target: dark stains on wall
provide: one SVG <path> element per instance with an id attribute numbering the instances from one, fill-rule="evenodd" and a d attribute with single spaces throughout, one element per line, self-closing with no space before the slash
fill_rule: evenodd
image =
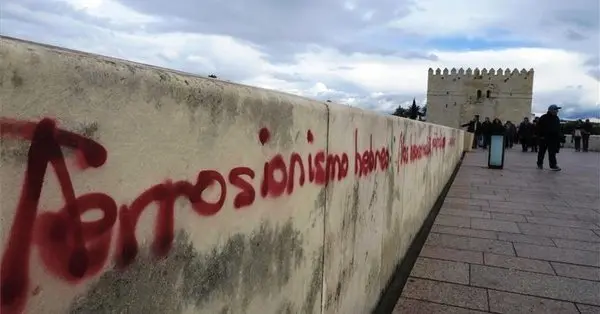
<path id="1" fill-rule="evenodd" d="M 251 121 L 258 121 L 263 125 L 268 125 L 271 131 L 272 139 L 269 144 L 284 150 L 293 147 L 295 143 L 291 131 L 294 121 L 294 107 L 298 107 L 292 103 L 291 97 L 275 94 L 265 94 L 264 98 L 253 97 L 244 99 L 243 106 L 240 106 L 241 113 L 250 117 Z M 277 110 L 265 110 L 265 103 L 270 104 L 269 108 L 277 108 Z M 325 123 L 327 116 L 323 114 L 321 122 Z M 299 139 L 301 143 L 305 143 L 304 137 L 301 136 Z M 318 139 L 319 133 L 317 132 L 315 137 Z M 325 134 L 321 132 L 324 140 Z"/>
<path id="2" fill-rule="evenodd" d="M 106 272 L 92 285 L 85 295 L 75 300 L 68 312 L 72 313 L 132 313 L 136 312 L 143 313 L 178 313 L 186 306 L 181 298 L 181 290 L 188 278 L 183 277 L 182 271 L 187 263 L 198 258 L 188 238 L 187 234 L 179 233 L 175 240 L 171 254 L 166 258 L 158 261 L 150 257 L 147 247 L 141 250 L 139 257 L 129 268 L 123 271 L 111 270 Z"/>
<path id="3" fill-rule="evenodd" d="M 358 222 L 359 218 L 359 184 L 357 180 L 354 185 L 352 196 L 352 202 L 350 208 L 348 219 L 344 218 L 345 223 L 342 228 L 342 234 L 349 232 L 348 228 L 351 228 L 352 236 L 352 264 L 355 258 L 354 249 L 356 243 L 357 229 Z"/>
<path id="4" fill-rule="evenodd" d="M 313 204 L 313 208 L 310 213 L 311 225 L 314 229 L 319 223 L 323 223 L 323 214 L 325 210 L 326 206 L 327 198 L 327 191 L 330 186 L 325 186 L 327 187 L 322 187 L 318 195 Z"/>
<path id="5" fill-rule="evenodd" d="M 268 93 L 260 94 L 245 86 L 240 86 L 224 82 L 190 77 L 186 78 L 187 84 L 183 80 L 177 83 L 161 84 L 157 83 L 153 86 L 159 90 L 163 90 L 174 99 L 176 103 L 184 104 L 190 112 L 190 119 L 194 122 L 200 119 L 208 120 L 208 125 L 199 125 L 205 138 L 218 138 L 222 136 L 224 126 L 228 127 L 236 124 L 241 116 L 246 121 L 256 121 L 257 128 L 268 126 L 271 131 L 272 137 L 267 145 L 281 149 L 291 148 L 294 144 L 294 134 L 289 129 L 294 123 L 294 107 L 290 96 Z M 277 110 L 265 110 L 265 103 L 269 104 L 269 108 Z M 297 139 L 303 141 L 301 136 Z M 322 121 L 326 120 L 325 114 Z"/>
<path id="6" fill-rule="evenodd" d="M 12 84 L 15 88 L 18 88 L 22 86 L 24 82 L 23 78 L 21 76 L 20 77 L 16 71 L 13 71 L 11 80 Z"/>
<path id="7" fill-rule="evenodd" d="M 355 267 L 355 248 L 356 244 L 357 228 L 359 217 L 359 194 L 360 186 L 358 182 L 355 182 L 352 191 L 347 196 L 345 211 L 342 220 L 341 233 L 337 236 L 342 246 L 341 250 L 348 248 L 351 252 L 351 260 L 343 262 L 344 266 L 338 275 L 338 281 L 335 285 L 335 290 L 333 291 L 328 289 L 325 304 L 325 309 L 329 309 L 333 306 L 337 306 L 340 301 L 341 296 L 347 287 L 348 281 L 352 277 Z M 331 256 L 333 248 L 328 245 L 328 255 Z"/>
<path id="8" fill-rule="evenodd" d="M 87 138 L 93 139 L 97 139 L 96 134 L 99 128 L 98 123 L 98 122 L 93 121 L 95 122 L 87 123 L 81 123 L 72 130 L 76 133 L 81 135 Z"/>
<path id="9" fill-rule="evenodd" d="M 317 304 L 317 301 L 321 295 L 322 291 L 323 275 L 323 256 L 324 252 L 322 250 L 318 255 L 313 258 L 312 266 L 313 272 L 311 279 L 309 290 L 302 308 L 302 313 L 309 314 L 314 312 L 315 304 Z"/>
<path id="10" fill-rule="evenodd" d="M 391 222 L 393 214 L 394 206 L 394 199 L 399 198 L 399 189 L 395 189 L 395 175 L 394 170 L 388 170 L 387 177 L 387 188 L 386 211 L 386 217 L 384 217 L 387 229 L 391 228 Z"/>
<path id="11" fill-rule="evenodd" d="M 260 229 L 249 238 L 247 244 L 248 249 L 245 258 L 240 261 L 243 268 L 241 288 L 244 297 L 242 301 L 244 307 L 249 303 L 250 298 L 258 294 L 264 296 L 268 296 L 272 289 L 281 287 L 288 282 L 294 270 L 300 266 L 304 258 L 304 254 L 300 232 L 293 229 L 292 222 L 290 221 L 279 228 L 274 229 L 266 224 L 261 225 Z"/>
<path id="12" fill-rule="evenodd" d="M 200 309 L 211 300 L 220 300 L 230 303 L 222 309 L 223 313 L 242 313 L 253 298 L 259 296 L 266 297 L 271 293 L 279 291 L 290 279 L 293 273 L 303 262 L 304 252 L 300 233 L 294 229 L 291 220 L 283 225 L 275 226 L 265 222 L 259 229 L 250 234 L 234 234 L 223 245 L 206 252 L 197 252 L 187 234 L 181 230 L 177 235 L 170 253 L 165 259 L 157 260 L 151 256 L 147 248 L 142 249 L 136 261 L 125 270 L 108 270 L 91 286 L 89 290 L 72 304 L 70 313 L 178 313 L 190 305 Z"/>
<path id="13" fill-rule="evenodd" d="M 378 180 L 377 177 L 374 181 L 374 185 L 372 191 L 368 209 L 373 209 L 373 206 L 375 202 L 377 195 L 378 184 Z"/>
<path id="14" fill-rule="evenodd" d="M 327 196 L 327 188 L 333 185 L 329 185 L 327 186 L 322 188 L 317 196 L 317 197 L 314 202 L 314 208 L 322 208 L 326 206 Z"/>
<path id="15" fill-rule="evenodd" d="M 380 287 L 380 283 L 379 278 L 381 266 L 381 262 L 379 259 L 375 259 L 375 262 L 371 263 L 369 269 L 366 286 L 365 289 L 365 293 L 369 294 L 369 292 L 374 293 L 372 292 L 379 293 Z"/>
<path id="16" fill-rule="evenodd" d="M 29 150 L 31 142 L 8 137 L 2 137 L 0 140 L 0 160 L 4 162 L 10 162 L 12 161 L 21 164 L 27 162 Z M 99 130 L 99 126 L 97 122 L 93 122 L 89 123 L 80 123 L 73 127 L 68 127 L 65 129 L 72 131 L 85 137 L 97 140 L 97 131 Z M 63 156 L 68 156 L 72 155 L 73 151 L 72 149 L 62 147 Z"/>
<path id="17" fill-rule="evenodd" d="M 3 162 L 7 162 L 12 161 L 19 163 L 26 163 L 28 158 L 28 153 L 30 144 L 29 142 L 12 139 L 8 139 L 2 138 L 0 141 L 0 158 Z"/>
<path id="18" fill-rule="evenodd" d="M 292 303 L 288 301 L 284 301 L 277 310 L 276 313 L 277 314 L 295 314 L 298 312 L 294 310 L 294 307 Z"/>
<path id="19" fill-rule="evenodd" d="M 339 275 L 338 281 L 335 287 L 335 291 L 331 292 L 328 292 L 326 301 L 325 305 L 325 309 L 327 310 L 333 307 L 337 307 L 341 300 L 341 296 L 347 287 L 347 283 L 352 276 L 354 269 L 355 264 L 352 262 L 348 266 L 343 268 Z"/>

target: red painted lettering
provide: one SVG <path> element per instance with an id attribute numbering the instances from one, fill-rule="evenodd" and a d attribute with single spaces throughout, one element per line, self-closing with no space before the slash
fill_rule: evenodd
<path id="1" fill-rule="evenodd" d="M 195 183 L 168 180 L 154 185 L 140 194 L 129 204 L 118 205 L 109 195 L 96 192 L 76 195 L 62 150 L 66 147 L 75 150 L 77 166 L 97 168 L 103 166 L 107 158 L 107 151 L 97 142 L 58 128 L 52 120 L 44 119 L 37 123 L 0 119 L 0 136 L 31 140 L 21 193 L 19 197 L 13 222 L 8 234 L 8 242 L 2 257 L 0 284 L 2 313 L 22 313 L 29 291 L 29 263 L 33 244 L 38 248 L 41 261 L 49 272 L 70 283 L 75 283 L 100 273 L 109 257 L 113 226 L 118 226 L 115 257 L 117 265 L 121 268 L 131 264 L 135 259 L 139 250 L 135 229 L 143 212 L 152 205 L 158 207 L 153 233 L 152 252 L 157 257 L 164 257 L 171 249 L 175 232 L 175 201 L 182 196 L 190 202 L 192 210 L 200 216 L 207 217 L 215 215 L 221 211 L 227 199 L 228 182 L 239 190 L 232 200 L 233 208 L 240 209 L 251 206 L 255 202 L 256 194 L 254 185 L 255 171 L 248 167 L 238 166 L 230 169 L 226 181 L 222 174 L 215 170 L 200 170 Z M 274 198 L 293 193 L 296 186 L 303 187 L 306 181 L 305 164 L 307 168 L 309 182 L 318 185 L 325 185 L 332 181 L 340 181 L 347 177 L 349 166 L 349 154 L 318 151 L 308 154 L 307 164 L 297 152 L 291 152 L 288 165 L 282 154 L 277 154 L 264 164 L 260 191 L 262 198 Z M 360 178 L 377 171 L 387 171 L 391 158 L 388 147 L 373 148 L 373 136 L 369 135 L 369 147 L 361 151 L 358 141 L 358 130 L 354 130 L 355 175 Z M 431 156 L 434 151 L 446 149 L 446 137 L 436 135 L 425 143 L 408 145 L 405 141 L 406 134 L 399 137 L 397 166 Z M 39 213 L 40 199 L 49 164 L 56 174 L 64 203 L 58 210 Z M 258 135 L 260 143 L 264 145 L 270 140 L 271 134 L 267 128 L 261 128 Z M 93 221 L 82 221 L 82 215 L 93 211 L 100 211 L 102 217 Z M 219 193 L 215 200 L 210 200 L 203 194 L 214 191 Z M 306 135 L 307 143 L 312 144 L 315 136 L 308 130 Z M 449 146 L 455 146 L 455 137 L 449 139 Z"/>
<path id="2" fill-rule="evenodd" d="M 243 179 L 242 176 L 247 176 L 251 179 L 254 179 L 255 175 L 254 171 L 247 167 L 236 167 L 231 170 L 228 178 L 230 183 L 235 186 L 241 190 L 234 198 L 234 208 L 239 209 L 252 205 L 255 199 L 255 191 L 251 183 Z"/>

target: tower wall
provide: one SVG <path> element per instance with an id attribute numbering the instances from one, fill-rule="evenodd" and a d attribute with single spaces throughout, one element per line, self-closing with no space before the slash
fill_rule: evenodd
<path id="1" fill-rule="evenodd" d="M 507 121 L 518 122 L 531 113 L 532 95 L 534 70 L 500 69 L 453 69 L 439 69 L 434 70 L 430 68 L 428 75 L 428 90 L 427 94 L 428 112 L 428 122 L 454 127 L 458 127 L 467 122 L 476 114 L 480 115 L 482 119 L 486 117 L 492 118 L 499 117 L 503 122 Z"/>

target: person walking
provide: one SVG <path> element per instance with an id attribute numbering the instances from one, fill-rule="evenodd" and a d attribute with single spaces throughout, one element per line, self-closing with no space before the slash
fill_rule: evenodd
<path id="1" fill-rule="evenodd" d="M 582 136 L 583 152 L 588 152 L 589 146 L 589 140 L 593 127 L 589 119 L 586 119 L 582 126 Z"/>
<path id="2" fill-rule="evenodd" d="M 539 143 L 539 139 L 538 136 L 535 131 L 536 130 L 539 119 L 539 117 L 535 117 L 532 123 L 533 133 L 533 134 L 530 146 L 531 148 L 531 152 L 538 152 Z"/>
<path id="3" fill-rule="evenodd" d="M 483 148 L 486 149 L 489 145 L 491 140 L 491 136 L 492 122 L 491 122 L 489 117 L 485 117 L 485 119 L 481 126 L 483 138 Z"/>
<path id="4" fill-rule="evenodd" d="M 494 118 L 491 124 L 489 134 L 490 132 L 490 136 L 493 135 L 504 135 L 504 137 L 507 133 L 507 131 L 505 125 L 503 125 L 501 120 L 498 118 Z"/>
<path id="5" fill-rule="evenodd" d="M 537 157 L 537 165 L 538 169 L 543 169 L 543 166 L 546 153 L 547 151 L 550 169 L 554 171 L 560 171 L 561 169 L 557 163 L 556 155 L 559 149 L 561 134 L 561 127 L 560 120 L 558 116 L 558 112 L 562 108 L 553 104 L 548 107 L 547 113 L 540 117 L 536 126 L 536 131 L 539 147 L 539 151 Z"/>
<path id="6" fill-rule="evenodd" d="M 511 121 L 507 121 L 504 126 L 505 128 L 505 147 L 508 148 L 512 148 L 514 144 L 514 140 L 516 132 L 516 128 L 514 124 L 513 125 Z"/>
<path id="7" fill-rule="evenodd" d="M 473 119 L 469 122 L 465 124 L 461 125 L 461 127 L 467 127 L 467 132 L 473 133 L 474 135 L 472 146 L 473 149 L 476 149 L 480 139 L 481 135 L 481 129 L 482 129 L 479 115 L 475 115 Z"/>
<path id="8" fill-rule="evenodd" d="M 525 117 L 519 126 L 518 131 L 519 142 L 521 143 L 522 149 L 523 152 L 527 152 L 529 147 L 532 147 L 532 143 L 534 134 L 534 128 L 532 123 L 530 123 L 529 118 Z"/>
<path id="9" fill-rule="evenodd" d="M 582 130 L 582 125 L 581 120 L 579 120 L 573 131 L 572 135 L 571 142 L 574 143 L 574 147 L 576 152 L 580 152 L 581 150 L 581 143 L 583 131 Z"/>

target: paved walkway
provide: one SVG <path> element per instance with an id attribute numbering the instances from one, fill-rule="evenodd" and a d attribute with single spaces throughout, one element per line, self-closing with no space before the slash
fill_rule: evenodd
<path id="1" fill-rule="evenodd" d="M 569 149 L 562 150 L 558 156 L 562 172 L 535 169 L 535 153 L 521 153 L 517 148 L 507 153 L 504 171 L 487 169 L 487 155 L 481 152 L 468 153 L 455 180 L 408 280 L 394 313 L 421 313 L 425 314 L 446 313 L 544 313 L 600 313 L 600 153 L 576 153 Z"/>

